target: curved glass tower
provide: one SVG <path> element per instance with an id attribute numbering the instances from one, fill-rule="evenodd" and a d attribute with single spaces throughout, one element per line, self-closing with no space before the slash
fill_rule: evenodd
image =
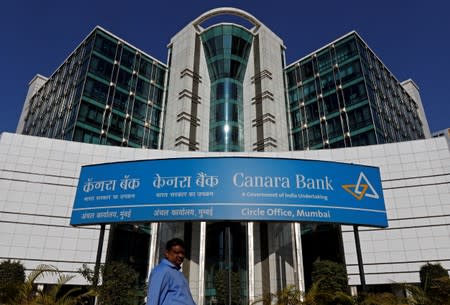
<path id="1" fill-rule="evenodd" d="M 253 37 L 247 30 L 236 25 L 228 24 L 221 24 L 212 27 L 201 34 L 201 38 L 204 50 L 211 83 L 211 87 L 209 137 L 209 151 L 244 151 L 243 126 L 243 82 L 248 59 Z"/>

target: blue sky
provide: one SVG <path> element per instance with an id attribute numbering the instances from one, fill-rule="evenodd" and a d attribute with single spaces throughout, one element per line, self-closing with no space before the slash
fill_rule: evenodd
<path id="1" fill-rule="evenodd" d="M 231 6 L 246 10 L 257 18 L 283 39 L 287 48 L 286 55 L 288 64 L 319 48 L 352 30 L 356 30 L 400 81 L 411 78 L 418 84 L 431 131 L 450 127 L 450 21 L 450 4 L 443 0 L 414 1 L 392 0 L 363 1 L 359 0 L 334 0 L 312 1 L 284 0 L 269 1 L 263 0 L 165 0 L 129 1 L 80 0 L 76 1 L 30 0 L 15 0 L 2 2 L 0 14 L 0 66 L 2 70 L 0 76 L 0 132 L 14 132 L 26 96 L 28 82 L 38 73 L 48 77 L 58 67 L 95 26 L 99 25 L 165 63 L 167 54 L 166 47 L 172 36 L 188 23 L 207 10 L 218 7 Z"/>

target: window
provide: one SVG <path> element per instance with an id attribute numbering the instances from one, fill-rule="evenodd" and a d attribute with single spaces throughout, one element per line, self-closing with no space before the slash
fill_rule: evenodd
<path id="1" fill-rule="evenodd" d="M 129 48 L 124 47 L 122 52 L 121 61 L 120 60 L 121 65 L 126 67 L 130 69 L 133 69 L 135 53 L 131 50 L 127 49 Z"/>
<path id="2" fill-rule="evenodd" d="M 152 68 L 152 64 L 146 60 L 142 59 L 140 63 L 139 70 L 140 75 L 146 77 L 147 79 L 151 79 L 152 77 L 152 73 L 153 69 Z"/>
<path id="3" fill-rule="evenodd" d="M 155 126 L 159 126 L 160 121 L 161 111 L 155 108 L 153 108 L 151 114 L 151 124 Z"/>
<path id="4" fill-rule="evenodd" d="M 342 83 L 345 83 L 362 76 L 361 70 L 361 66 L 359 61 L 354 61 L 348 64 L 347 64 L 340 68 L 339 74 L 340 80 L 341 78 Z"/>
<path id="5" fill-rule="evenodd" d="M 158 148 L 158 141 L 159 133 L 157 131 L 151 130 L 150 131 L 149 148 L 153 148 L 154 149 Z"/>
<path id="6" fill-rule="evenodd" d="M 354 104 L 368 98 L 366 93 L 364 81 L 361 81 L 361 82 L 343 89 L 343 93 L 345 101 L 345 105 L 348 106 Z"/>
<path id="7" fill-rule="evenodd" d="M 309 82 L 309 83 L 303 86 L 305 99 L 307 101 L 317 97 L 315 85 L 315 82 Z"/>
<path id="8" fill-rule="evenodd" d="M 318 63 L 319 71 L 322 72 L 327 69 L 331 67 L 332 63 L 330 54 L 328 48 L 327 50 L 323 52 L 324 53 L 318 55 Z"/>
<path id="9" fill-rule="evenodd" d="M 343 140 L 339 141 L 331 143 L 330 144 L 330 148 L 341 148 L 345 147 L 345 141 Z"/>
<path id="10" fill-rule="evenodd" d="M 323 143 L 322 138 L 321 129 L 319 124 L 316 125 L 311 127 L 307 129 L 308 131 L 309 141 L 309 145 L 310 147 L 315 145 L 317 144 L 321 144 Z"/>
<path id="11" fill-rule="evenodd" d="M 223 146 L 224 142 L 224 127 L 222 126 L 218 126 L 214 128 L 214 141 L 213 145 L 217 145 L 222 144 Z"/>
<path id="12" fill-rule="evenodd" d="M 116 89 L 115 92 L 113 102 L 113 109 L 117 110 L 126 114 L 128 105 L 128 100 L 129 94 L 126 94 Z"/>
<path id="13" fill-rule="evenodd" d="M 141 97 L 146 100 L 148 99 L 148 96 L 150 88 L 150 83 L 144 79 L 138 78 L 137 82 L 136 91 L 136 95 Z"/>
<path id="14" fill-rule="evenodd" d="M 323 93 L 332 89 L 334 90 L 336 87 L 333 72 L 330 72 L 320 77 L 321 86 Z"/>
<path id="15" fill-rule="evenodd" d="M 94 55 L 95 56 L 92 56 L 90 64 L 89 71 L 90 72 L 96 75 L 109 81 L 111 77 L 111 74 L 113 69 L 113 65 L 109 62 L 105 60 Z"/>
<path id="16" fill-rule="evenodd" d="M 212 98 L 217 100 L 224 99 L 225 93 L 224 87 L 224 83 L 222 82 L 217 84 L 216 83 L 215 90 L 215 98 Z"/>
<path id="17" fill-rule="evenodd" d="M 241 64 L 239 61 L 231 59 L 230 64 L 230 77 L 237 80 L 243 81 L 245 70 L 243 69 L 247 66 L 245 64 Z"/>
<path id="18" fill-rule="evenodd" d="M 134 87 L 133 85 L 132 74 L 122 69 L 120 69 L 118 74 L 117 81 L 117 85 L 128 91 L 132 89 Z"/>
<path id="19" fill-rule="evenodd" d="M 306 106 L 305 105 L 305 110 L 307 122 L 312 122 L 319 119 L 319 115 L 318 104 L 317 102 L 314 102 L 310 104 Z"/>
<path id="20" fill-rule="evenodd" d="M 95 41 L 94 48 L 94 50 L 107 57 L 112 58 L 115 56 L 117 43 L 112 41 L 105 37 L 101 35 L 97 34 Z"/>
<path id="21" fill-rule="evenodd" d="M 303 80 L 305 80 L 314 76 L 314 72 L 313 68 L 312 61 L 307 61 L 309 62 L 302 63 L 301 66 L 301 72 Z"/>
<path id="22" fill-rule="evenodd" d="M 158 85 L 163 86 L 164 84 L 165 72 L 166 71 L 161 68 L 159 68 L 155 71 L 157 72 L 156 75 L 155 80 Z"/>
<path id="23" fill-rule="evenodd" d="M 348 113 L 349 126 L 351 130 L 353 130 L 361 128 L 369 125 L 372 124 L 372 121 L 370 109 L 369 105 L 365 105 L 365 106 L 357 108 L 349 112 Z"/>
<path id="24" fill-rule="evenodd" d="M 80 107 L 78 118 L 79 121 L 85 123 L 90 126 L 97 127 L 95 128 L 101 129 L 102 126 L 104 110 L 94 105 L 83 102 Z"/>
<path id="25" fill-rule="evenodd" d="M 294 89 L 289 91 L 289 97 L 290 107 L 292 108 L 298 106 L 299 102 L 301 102 L 303 99 L 303 92 L 301 88 L 297 89 Z"/>
<path id="26" fill-rule="evenodd" d="M 240 137 L 239 132 L 239 128 L 235 126 L 232 126 L 231 131 L 231 145 L 235 146 L 239 146 L 240 143 L 239 142 Z"/>
<path id="27" fill-rule="evenodd" d="M 328 120 L 327 123 L 327 128 L 328 138 L 330 138 L 330 139 L 338 136 L 342 136 L 343 134 L 341 123 L 341 119 L 340 116 L 337 116 L 333 118 Z"/>
<path id="28" fill-rule="evenodd" d="M 354 39 L 351 40 L 337 47 L 336 48 L 336 56 L 339 63 L 341 63 L 350 58 L 354 56 L 358 53 L 357 47 Z"/>
<path id="29" fill-rule="evenodd" d="M 296 85 L 297 83 L 296 78 L 295 80 L 294 70 L 292 70 L 287 72 L 287 76 L 288 88 L 290 88 Z"/>
<path id="30" fill-rule="evenodd" d="M 163 95 L 163 90 L 155 86 L 151 85 L 150 84 L 150 89 L 149 98 L 151 101 L 157 105 L 161 106 L 162 105 Z"/>
<path id="31" fill-rule="evenodd" d="M 352 145 L 353 146 L 364 146 L 368 145 L 377 144 L 374 130 L 370 130 L 370 131 L 359 134 L 351 137 Z"/>
<path id="32" fill-rule="evenodd" d="M 147 107 L 147 103 L 142 102 L 137 99 L 135 99 L 133 110 L 133 118 L 135 118 L 140 120 L 144 120 L 146 116 Z"/>
<path id="33" fill-rule="evenodd" d="M 144 131 L 144 127 L 139 124 L 133 123 L 132 122 L 131 126 L 129 138 L 130 141 L 134 142 L 139 144 L 143 142 Z"/>
<path id="34" fill-rule="evenodd" d="M 122 143 L 112 139 L 109 137 L 105 139 L 105 143 L 109 146 L 121 146 L 122 144 Z"/>
<path id="35" fill-rule="evenodd" d="M 224 121 L 225 119 L 225 105 L 224 103 L 220 103 L 213 106 L 214 112 L 214 114 L 215 122 Z"/>
<path id="36" fill-rule="evenodd" d="M 75 129 L 74 138 L 73 140 L 79 142 L 88 143 L 99 144 L 100 142 L 99 135 L 90 131 L 84 129 L 80 127 L 78 127 Z"/>
<path id="37" fill-rule="evenodd" d="M 247 51 L 247 49 L 249 45 L 245 40 L 239 37 L 234 36 L 233 35 L 232 40 L 231 54 L 234 55 L 238 56 L 243 57 Z"/>
<path id="38" fill-rule="evenodd" d="M 327 114 L 325 115 L 330 114 L 339 110 L 339 104 L 338 95 L 333 93 L 323 98 L 324 104 L 324 113 Z"/>
<path id="39" fill-rule="evenodd" d="M 301 126 L 303 118 L 302 119 L 302 114 L 300 109 L 297 109 L 291 113 L 292 127 L 293 128 L 297 128 Z"/>
<path id="40" fill-rule="evenodd" d="M 122 117 L 111 112 L 110 121 L 108 132 L 111 133 L 116 136 L 122 138 L 125 127 L 125 118 Z"/>
<path id="41" fill-rule="evenodd" d="M 106 104 L 106 100 L 108 92 L 108 86 L 98 81 L 91 78 L 88 78 L 86 82 L 84 93 L 84 95 L 95 100 L 100 103 L 105 104 Z"/>
<path id="42" fill-rule="evenodd" d="M 303 139 L 303 135 L 302 132 L 298 132 L 293 134 L 293 142 L 294 150 L 302 150 L 306 148 L 305 145 L 305 143 Z"/>

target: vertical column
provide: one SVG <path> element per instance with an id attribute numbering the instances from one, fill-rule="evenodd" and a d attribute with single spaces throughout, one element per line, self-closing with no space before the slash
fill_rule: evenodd
<path id="1" fill-rule="evenodd" d="M 293 224 L 294 228 L 294 232 L 293 233 L 295 241 L 293 249 L 294 253 L 294 257 L 296 261 L 296 273 L 297 277 L 296 281 L 297 281 L 296 285 L 297 285 L 300 291 L 305 292 L 304 270 L 303 267 L 303 258 L 301 236 L 301 224 L 297 222 Z"/>
<path id="2" fill-rule="evenodd" d="M 204 275 L 205 277 L 205 256 L 206 248 L 205 250 L 206 244 L 206 222 L 202 221 L 200 224 L 200 241 L 199 262 L 199 272 L 198 279 L 199 277 L 198 296 L 197 305 L 204 305 L 205 293 L 204 295 L 205 280 Z"/>
<path id="3" fill-rule="evenodd" d="M 154 267 L 156 263 L 157 252 L 158 248 L 157 246 L 158 226 L 159 228 L 158 223 L 154 222 L 152 223 L 151 224 L 151 236 L 149 253 L 148 270 L 148 274 L 147 278 L 148 280 L 151 271 Z"/>
<path id="4" fill-rule="evenodd" d="M 255 279 L 254 275 L 255 271 L 255 267 L 254 240 L 254 223 L 252 222 L 248 222 L 247 231 L 248 254 L 248 290 L 249 304 L 252 304 L 254 300 L 255 296 L 255 282 L 254 284 Z"/>

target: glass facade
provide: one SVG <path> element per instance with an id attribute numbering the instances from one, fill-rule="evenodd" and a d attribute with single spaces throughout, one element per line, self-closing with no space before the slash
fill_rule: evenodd
<path id="1" fill-rule="evenodd" d="M 244 305 L 248 303 L 248 276 L 247 245 L 247 223 L 230 222 L 226 223 L 218 222 L 207 224 L 205 247 L 205 304 L 229 304 Z"/>
<path id="2" fill-rule="evenodd" d="M 96 29 L 68 58 L 33 97 L 30 102 L 30 110 L 26 119 L 24 131 L 25 134 L 90 143 L 141 148 L 159 148 L 159 140 L 161 132 L 161 117 L 165 88 L 166 67 L 138 50 L 100 29 Z"/>
<path id="3" fill-rule="evenodd" d="M 333 148 L 388 143 L 424 138 L 423 128 L 417 112 L 417 105 L 400 84 L 384 65 L 359 37 L 354 33 L 289 66 L 286 70 L 289 112 L 291 122 L 292 150 Z"/>
<path id="4" fill-rule="evenodd" d="M 233 25 L 225 25 L 221 24 L 210 28 L 201 34 L 204 49 L 211 83 L 211 97 L 210 122 L 209 151 L 243 151 L 244 144 L 243 135 L 243 81 L 253 37 L 246 29 Z"/>

